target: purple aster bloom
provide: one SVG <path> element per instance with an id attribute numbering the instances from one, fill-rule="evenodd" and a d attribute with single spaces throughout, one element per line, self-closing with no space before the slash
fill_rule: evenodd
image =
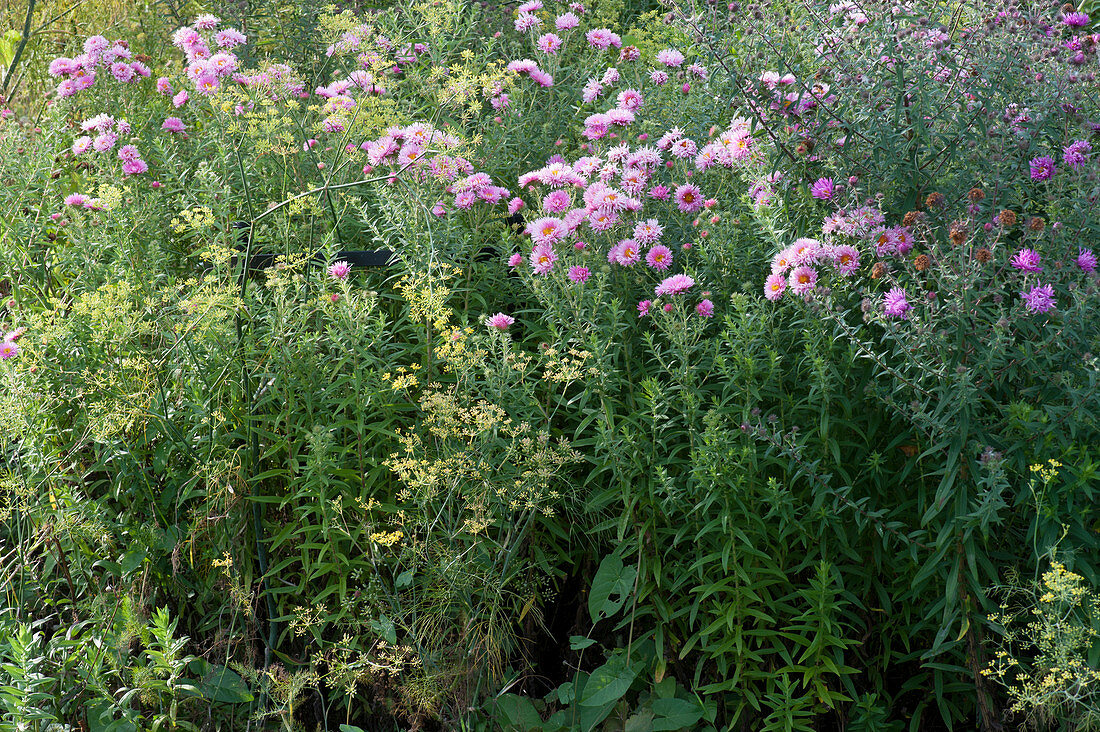
<path id="1" fill-rule="evenodd" d="M 1049 156 L 1040 156 L 1030 160 L 1030 171 L 1031 179 L 1035 181 L 1040 181 L 1049 179 L 1053 177 L 1055 173 L 1055 164 L 1053 159 Z"/>
<path id="2" fill-rule="evenodd" d="M 1090 143 L 1083 140 L 1078 140 L 1063 149 L 1063 161 L 1070 167 L 1076 170 L 1083 166 L 1087 161 L 1087 156 L 1092 150 Z"/>
<path id="3" fill-rule="evenodd" d="M 1032 314 L 1045 313 L 1055 308 L 1056 302 L 1052 286 L 1048 284 L 1046 285 L 1037 284 L 1027 291 L 1020 294 L 1028 310 Z"/>
<path id="4" fill-rule="evenodd" d="M 1063 18 L 1063 22 L 1068 26 L 1076 28 L 1083 27 L 1089 24 L 1090 18 L 1085 12 L 1072 12 L 1066 14 Z"/>
<path id="5" fill-rule="evenodd" d="M 823 178 L 817 180 L 811 187 L 811 195 L 815 198 L 822 200 L 831 200 L 835 194 L 835 184 L 832 178 Z"/>
<path id="6" fill-rule="evenodd" d="M 1032 249 L 1025 248 L 1021 250 L 1015 255 L 1011 261 L 1012 266 L 1016 269 L 1029 272 L 1041 272 L 1042 268 L 1040 265 L 1040 255 Z"/>
<path id="7" fill-rule="evenodd" d="M 1084 248 L 1080 248 L 1079 253 L 1075 260 L 1075 263 L 1079 269 L 1087 273 L 1091 273 L 1095 271 L 1097 266 L 1097 257 L 1090 249 Z"/>
<path id="8" fill-rule="evenodd" d="M 896 318 L 905 320 L 909 318 L 909 312 L 913 307 L 907 300 L 906 291 L 900 287 L 894 287 L 885 294 L 883 299 L 884 313 L 887 317 Z"/>

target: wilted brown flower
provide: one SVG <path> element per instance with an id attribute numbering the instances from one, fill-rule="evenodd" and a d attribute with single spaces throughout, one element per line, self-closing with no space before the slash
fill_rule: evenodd
<path id="1" fill-rule="evenodd" d="M 920 218 L 922 214 L 918 211 L 910 211 L 905 214 L 903 218 L 903 225 L 910 227 L 916 224 Z"/>
<path id="2" fill-rule="evenodd" d="M 1033 232 L 1041 232 L 1044 230 L 1046 222 L 1042 217 L 1031 217 L 1027 223 L 1028 229 Z"/>
<path id="3" fill-rule="evenodd" d="M 1007 209 L 1001 211 L 998 215 L 997 219 L 1000 224 L 1005 227 L 1010 227 L 1016 224 L 1017 220 L 1016 214 L 1012 211 Z"/>
<path id="4" fill-rule="evenodd" d="M 973 252 L 975 260 L 982 264 L 985 264 L 993 260 L 993 254 L 988 248 L 982 247 Z"/>
<path id="5" fill-rule="evenodd" d="M 956 246 L 961 246 L 966 240 L 968 232 L 966 225 L 962 222 L 957 221 L 952 223 L 949 234 L 949 238 L 952 244 Z"/>
<path id="6" fill-rule="evenodd" d="M 976 187 L 971 189 L 968 193 L 968 198 L 971 202 L 976 203 L 984 200 L 985 196 L 984 191 L 980 188 Z"/>
<path id="7" fill-rule="evenodd" d="M 881 262 L 877 262 L 873 265 L 871 275 L 873 279 L 878 279 L 885 275 L 886 271 L 886 266 Z"/>
<path id="8" fill-rule="evenodd" d="M 938 192 L 932 192 L 926 198 L 925 203 L 928 208 L 941 208 L 945 205 L 946 200 L 943 194 Z"/>
<path id="9" fill-rule="evenodd" d="M 925 254 L 921 254 L 915 259 L 914 264 L 917 271 L 925 271 L 929 269 L 931 265 L 931 260 L 929 256 Z"/>

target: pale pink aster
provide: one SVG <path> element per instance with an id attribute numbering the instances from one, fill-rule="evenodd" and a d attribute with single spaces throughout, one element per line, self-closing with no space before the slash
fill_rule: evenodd
<path id="1" fill-rule="evenodd" d="M 860 265 L 860 257 L 859 252 L 855 247 L 845 244 L 834 247 L 831 251 L 831 258 L 835 268 L 840 275 L 848 276 L 857 271 Z"/>
<path id="2" fill-rule="evenodd" d="M 532 13 L 542 9 L 544 6 L 541 0 L 529 0 L 516 8 L 515 13 L 525 12 Z"/>
<path id="3" fill-rule="evenodd" d="M 513 317 L 500 312 L 487 318 L 486 323 L 487 327 L 496 329 L 501 331 L 505 331 L 516 321 Z"/>
<path id="4" fill-rule="evenodd" d="M 637 242 L 631 239 L 623 239 L 612 250 L 615 262 L 623 266 L 632 266 L 641 260 L 641 253 Z"/>
<path id="5" fill-rule="evenodd" d="M 579 18 L 572 12 L 567 12 L 560 15 L 556 18 L 555 25 L 556 29 L 560 31 L 569 30 L 575 28 L 579 25 Z"/>
<path id="6" fill-rule="evenodd" d="M 787 287 L 787 281 L 783 274 L 779 273 L 773 273 L 766 278 L 764 290 L 766 298 L 771 301 L 776 301 L 783 295 Z"/>
<path id="7" fill-rule="evenodd" d="M 510 200 L 507 205 L 507 211 L 510 216 L 515 214 L 525 206 L 524 201 L 518 195 Z"/>
<path id="8" fill-rule="evenodd" d="M 220 48 L 230 49 L 246 43 L 246 36 L 237 29 L 228 28 L 218 32 L 215 36 L 215 42 Z"/>
<path id="9" fill-rule="evenodd" d="M 107 39 L 101 35 L 94 35 L 85 40 L 83 47 L 85 54 L 96 56 L 109 48 L 110 45 Z"/>
<path id="10" fill-rule="evenodd" d="M 633 238 L 644 244 L 653 244 L 659 240 L 663 232 L 663 228 L 656 219 L 651 218 L 637 223 L 633 230 Z"/>
<path id="11" fill-rule="evenodd" d="M 713 302 L 709 299 L 704 299 L 696 305 L 695 311 L 698 315 L 705 318 L 712 318 L 714 311 L 714 307 Z"/>
<path id="12" fill-rule="evenodd" d="M 556 55 L 562 44 L 562 40 L 556 33 L 546 33 L 539 37 L 536 42 L 536 46 L 539 50 L 548 55 Z"/>
<path id="13" fill-rule="evenodd" d="M 507 263 L 510 268 L 514 269 L 522 263 L 523 259 L 523 255 L 518 252 L 512 254 L 509 258 Z"/>
<path id="14" fill-rule="evenodd" d="M 92 138 L 86 135 L 76 138 L 71 148 L 74 155 L 80 155 L 89 151 L 92 147 Z"/>
<path id="15" fill-rule="evenodd" d="M 188 102 L 189 98 L 188 92 L 185 90 L 181 90 L 172 98 L 172 102 L 174 107 L 178 108 L 182 106 Z"/>
<path id="16" fill-rule="evenodd" d="M 530 29 L 537 28 L 542 25 L 542 20 L 536 16 L 530 13 L 519 13 L 514 21 L 515 30 L 522 33 Z"/>
<path id="17" fill-rule="evenodd" d="M 529 78 L 541 86 L 547 88 L 553 86 L 554 82 L 553 76 L 546 72 L 540 69 L 535 69 L 529 74 Z"/>
<path id="18" fill-rule="evenodd" d="M 694 279 L 687 275 L 683 274 L 675 274 L 665 279 L 657 285 L 654 291 L 657 296 L 681 294 L 695 285 Z"/>
<path id="19" fill-rule="evenodd" d="M 535 245 L 530 254 L 530 263 L 536 274 L 543 275 L 548 274 L 553 268 L 558 256 L 554 251 L 552 245 L 548 243 L 541 243 Z"/>
<path id="20" fill-rule="evenodd" d="M 618 69 L 614 67 L 608 67 L 605 71 L 601 79 L 601 82 L 606 85 L 614 85 L 620 80 L 621 75 Z"/>
<path id="21" fill-rule="evenodd" d="M 199 16 L 194 20 L 193 25 L 194 28 L 202 30 L 211 30 L 217 27 L 220 22 L 219 18 L 211 14 L 204 14 Z"/>
<path id="22" fill-rule="evenodd" d="M 180 133 L 185 131 L 186 127 L 180 118 L 176 117 L 167 117 L 162 124 L 162 129 L 175 133 Z"/>
<path id="23" fill-rule="evenodd" d="M 588 268 L 583 266 L 578 265 L 576 266 L 572 266 L 568 271 L 568 276 L 569 280 L 575 283 L 584 283 L 590 278 L 590 272 Z"/>
<path id="24" fill-rule="evenodd" d="M 532 237 L 532 241 L 536 244 L 552 244 L 560 240 L 563 235 L 561 219 L 554 217 L 541 217 L 527 225 L 527 233 Z"/>
<path id="25" fill-rule="evenodd" d="M 795 294 L 802 295 L 810 292 L 815 289 L 818 277 L 817 271 L 811 267 L 803 265 L 797 267 L 792 270 L 789 276 L 789 283 L 790 288 Z"/>
<path id="26" fill-rule="evenodd" d="M 649 76 L 650 82 L 658 86 L 664 85 L 668 81 L 669 77 L 668 73 L 662 70 L 657 69 L 650 71 Z"/>
<path id="27" fill-rule="evenodd" d="M 572 202 L 569 193 L 562 189 L 556 189 L 543 198 L 543 205 L 546 211 L 553 213 L 560 213 L 570 209 Z"/>
<path id="28" fill-rule="evenodd" d="M 589 30 L 586 34 L 586 39 L 593 48 L 603 50 L 608 48 L 612 45 L 613 35 L 610 30 L 601 28 Z"/>
<path id="29" fill-rule="evenodd" d="M 666 200 L 671 196 L 668 187 L 659 184 L 651 188 L 648 194 L 650 197 L 656 200 Z"/>
<path id="30" fill-rule="evenodd" d="M 617 103 L 620 108 L 632 111 L 636 111 L 643 105 L 643 98 L 640 92 L 632 88 L 621 91 L 616 98 Z"/>
<path id="31" fill-rule="evenodd" d="M 665 49 L 657 53 L 656 58 L 657 62 L 668 67 L 678 67 L 682 65 L 685 59 L 684 54 L 676 49 Z"/>
<path id="32" fill-rule="evenodd" d="M 140 153 L 136 146 L 130 144 L 120 147 L 117 154 L 119 158 L 124 161 L 132 161 L 140 159 Z"/>
<path id="33" fill-rule="evenodd" d="M 80 207 L 84 207 L 88 200 L 88 197 L 83 194 L 77 193 L 72 193 L 65 197 L 64 204 L 68 206 Z"/>
<path id="34" fill-rule="evenodd" d="M 95 150 L 99 152 L 104 152 L 114 147 L 117 141 L 117 136 L 110 132 L 104 132 L 94 138 L 92 145 Z"/>
<path id="35" fill-rule="evenodd" d="M 0 360 L 8 360 L 18 355 L 20 348 L 14 341 L 6 340 L 0 343 Z"/>
<path id="36" fill-rule="evenodd" d="M 113 77 L 118 81 L 124 83 L 132 81 L 135 77 L 135 72 L 129 64 L 124 62 L 116 62 L 110 65 L 109 70 Z"/>

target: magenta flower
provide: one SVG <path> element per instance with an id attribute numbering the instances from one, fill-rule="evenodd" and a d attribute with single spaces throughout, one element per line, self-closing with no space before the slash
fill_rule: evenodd
<path id="1" fill-rule="evenodd" d="M 556 29 L 561 31 L 568 30 L 575 28 L 579 25 L 579 19 L 573 12 L 566 12 L 556 18 L 555 25 Z"/>
<path id="2" fill-rule="evenodd" d="M 1037 284 L 1028 291 L 1020 293 L 1028 310 L 1032 314 L 1045 313 L 1055 308 L 1056 302 L 1052 286 L 1048 284 L 1046 285 Z"/>
<path id="3" fill-rule="evenodd" d="M 1040 255 L 1032 249 L 1026 248 L 1021 250 L 1015 255 L 1011 261 L 1011 265 L 1018 270 L 1030 272 L 1041 272 L 1042 268 L 1040 265 Z"/>
<path id="4" fill-rule="evenodd" d="M 907 300 L 906 291 L 900 287 L 894 287 L 885 294 L 883 300 L 884 314 L 888 317 L 893 318 L 897 318 L 905 320 L 909 318 L 909 312 L 913 307 Z"/>
<path id="5" fill-rule="evenodd" d="M 568 192 L 562 189 L 558 189 L 551 192 L 544 198 L 543 203 L 545 210 L 551 213 L 560 213 L 569 209 L 572 203 L 571 198 Z"/>
<path id="6" fill-rule="evenodd" d="M 144 173 L 148 171 L 148 166 L 144 161 L 139 158 L 132 160 L 128 160 L 123 163 L 122 170 L 125 175 L 136 175 Z"/>
<path id="7" fill-rule="evenodd" d="M 1090 20 L 1088 14 L 1081 12 L 1069 12 L 1063 18 L 1063 22 L 1067 25 L 1074 28 L 1084 27 L 1089 24 Z"/>
<path id="8" fill-rule="evenodd" d="M 1084 166 L 1092 149 L 1091 145 L 1087 141 L 1081 140 L 1073 141 L 1069 146 L 1063 148 L 1063 162 L 1071 168 L 1075 170 Z"/>
<path id="9" fill-rule="evenodd" d="M 780 273 L 773 273 L 766 278 L 764 290 L 767 299 L 774 302 L 781 298 L 785 291 L 787 286 L 786 277 Z"/>
<path id="10" fill-rule="evenodd" d="M 1084 248 L 1080 248 L 1079 253 L 1075 260 L 1076 266 L 1084 272 L 1091 273 L 1095 271 L 1097 267 L 1097 257 L 1090 249 Z"/>
<path id="11" fill-rule="evenodd" d="M 575 283 L 584 283 L 590 278 L 590 272 L 588 268 L 580 265 L 571 267 L 568 271 L 568 276 L 569 280 Z"/>
<path id="12" fill-rule="evenodd" d="M 631 239 L 623 239 L 612 250 L 615 262 L 623 266 L 632 266 L 638 262 L 641 258 L 641 253 L 637 243 Z"/>
<path id="13" fill-rule="evenodd" d="M 665 84 L 668 81 L 669 77 L 668 73 L 662 70 L 656 69 L 658 70 L 652 70 L 649 74 L 649 78 L 652 83 L 658 86 Z"/>
<path id="14" fill-rule="evenodd" d="M 663 228 L 656 219 L 648 219 L 636 224 L 633 231 L 633 238 L 639 242 L 645 244 L 653 244 L 659 240 L 663 232 Z"/>
<path id="15" fill-rule="evenodd" d="M 119 158 L 124 161 L 134 161 L 140 159 L 140 153 L 136 147 L 136 146 L 128 144 L 120 147 L 117 154 Z"/>
<path id="16" fill-rule="evenodd" d="M 347 278 L 351 269 L 351 265 L 345 261 L 339 261 L 332 264 L 328 269 L 328 273 L 334 278 L 341 281 Z"/>
<path id="17" fill-rule="evenodd" d="M 1041 181 L 1049 179 L 1053 177 L 1056 171 L 1054 160 L 1049 156 L 1040 156 L 1030 160 L 1030 175 L 1032 180 L 1037 181 Z"/>
<path id="18" fill-rule="evenodd" d="M 815 289 L 818 276 L 817 271 L 811 267 L 803 265 L 792 270 L 789 276 L 789 285 L 793 293 L 800 295 L 807 294 Z"/>
<path id="19" fill-rule="evenodd" d="M 528 225 L 527 231 L 535 244 L 552 244 L 561 239 L 563 235 L 563 229 L 561 219 L 554 217 L 542 217 Z"/>
<path id="20" fill-rule="evenodd" d="M 673 257 L 671 250 L 666 246 L 658 244 L 650 248 L 647 253 L 645 258 L 647 265 L 656 270 L 666 270 L 671 266 Z"/>
<path id="21" fill-rule="evenodd" d="M 845 244 L 834 247 L 831 253 L 831 256 L 834 266 L 839 274 L 843 276 L 849 276 L 858 270 L 860 263 L 860 257 L 859 252 L 855 247 Z"/>
<path id="22" fill-rule="evenodd" d="M 702 209 L 703 203 L 703 198 L 699 188 L 691 184 L 684 184 L 677 187 L 674 196 L 680 211 L 687 213 L 693 213 Z"/>
<path id="23" fill-rule="evenodd" d="M 74 193 L 67 196 L 64 200 L 65 205 L 77 207 L 84 207 L 89 199 L 84 194 Z"/>
<path id="24" fill-rule="evenodd" d="M 486 319 L 486 325 L 491 328 L 495 328 L 501 331 L 506 331 L 516 320 L 511 316 L 499 312 L 496 314 L 491 316 Z"/>
<path id="25" fill-rule="evenodd" d="M 8 360 L 18 355 L 20 348 L 14 341 L 6 340 L 0 345 L 0 360 Z"/>
<path id="26" fill-rule="evenodd" d="M 637 304 L 638 316 L 639 318 L 644 317 L 649 313 L 650 308 L 652 304 L 651 300 L 646 299 L 641 301 Z"/>
<path id="27" fill-rule="evenodd" d="M 677 274 L 664 279 L 661 283 L 657 285 L 654 292 L 658 296 L 679 294 L 686 291 L 696 284 L 694 279 L 687 275 L 683 274 Z"/>
<path id="28" fill-rule="evenodd" d="M 507 263 L 510 268 L 514 269 L 520 265 L 523 261 L 523 257 L 521 253 L 517 252 L 511 255 Z"/>
<path id="29" fill-rule="evenodd" d="M 705 299 L 696 305 L 696 311 L 698 315 L 705 318 L 709 318 L 713 316 L 714 308 L 713 302 L 709 299 Z"/>
<path id="30" fill-rule="evenodd" d="M 548 55 L 556 55 L 562 44 L 562 40 L 556 33 L 546 33 L 539 37 L 536 42 L 536 46 L 539 50 Z"/>
<path id="31" fill-rule="evenodd" d="M 173 97 L 172 102 L 174 107 L 178 108 L 182 106 L 188 102 L 189 98 L 188 92 L 186 90 L 182 90 Z"/>
<path id="32" fill-rule="evenodd" d="M 832 178 L 823 177 L 817 180 L 811 187 L 811 194 L 814 198 L 827 201 L 832 199 L 835 194 L 835 184 Z"/>

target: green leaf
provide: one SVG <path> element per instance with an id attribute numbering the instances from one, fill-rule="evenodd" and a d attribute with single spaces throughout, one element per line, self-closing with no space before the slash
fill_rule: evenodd
<path id="1" fill-rule="evenodd" d="M 395 627 L 393 621 L 383 614 L 377 621 L 373 620 L 370 623 L 370 627 L 381 636 L 387 643 L 396 644 L 397 640 Z"/>
<path id="2" fill-rule="evenodd" d="M 625 567 L 620 557 L 614 553 L 603 560 L 595 576 L 588 598 L 588 607 L 593 623 L 612 615 L 621 608 L 632 589 L 637 573 L 636 566 Z"/>
<path id="3" fill-rule="evenodd" d="M 582 650 L 589 647 L 597 641 L 583 636 L 570 636 L 570 650 Z"/>
<path id="4" fill-rule="evenodd" d="M 619 654 L 600 667 L 593 671 L 586 684 L 579 703 L 581 706 L 596 707 L 616 702 L 626 693 L 636 677 L 636 670 L 627 666 L 623 655 Z"/>
<path id="5" fill-rule="evenodd" d="M 496 709 L 501 713 L 504 729 L 528 730 L 539 729 L 543 726 L 542 720 L 532 702 L 524 697 L 509 693 L 500 695 L 494 702 Z"/>
<path id="6" fill-rule="evenodd" d="M 651 729 L 655 731 L 660 730 L 677 730 L 683 728 L 694 728 L 703 715 L 703 710 L 697 702 L 676 698 L 654 699 L 652 706 L 655 716 Z"/>

